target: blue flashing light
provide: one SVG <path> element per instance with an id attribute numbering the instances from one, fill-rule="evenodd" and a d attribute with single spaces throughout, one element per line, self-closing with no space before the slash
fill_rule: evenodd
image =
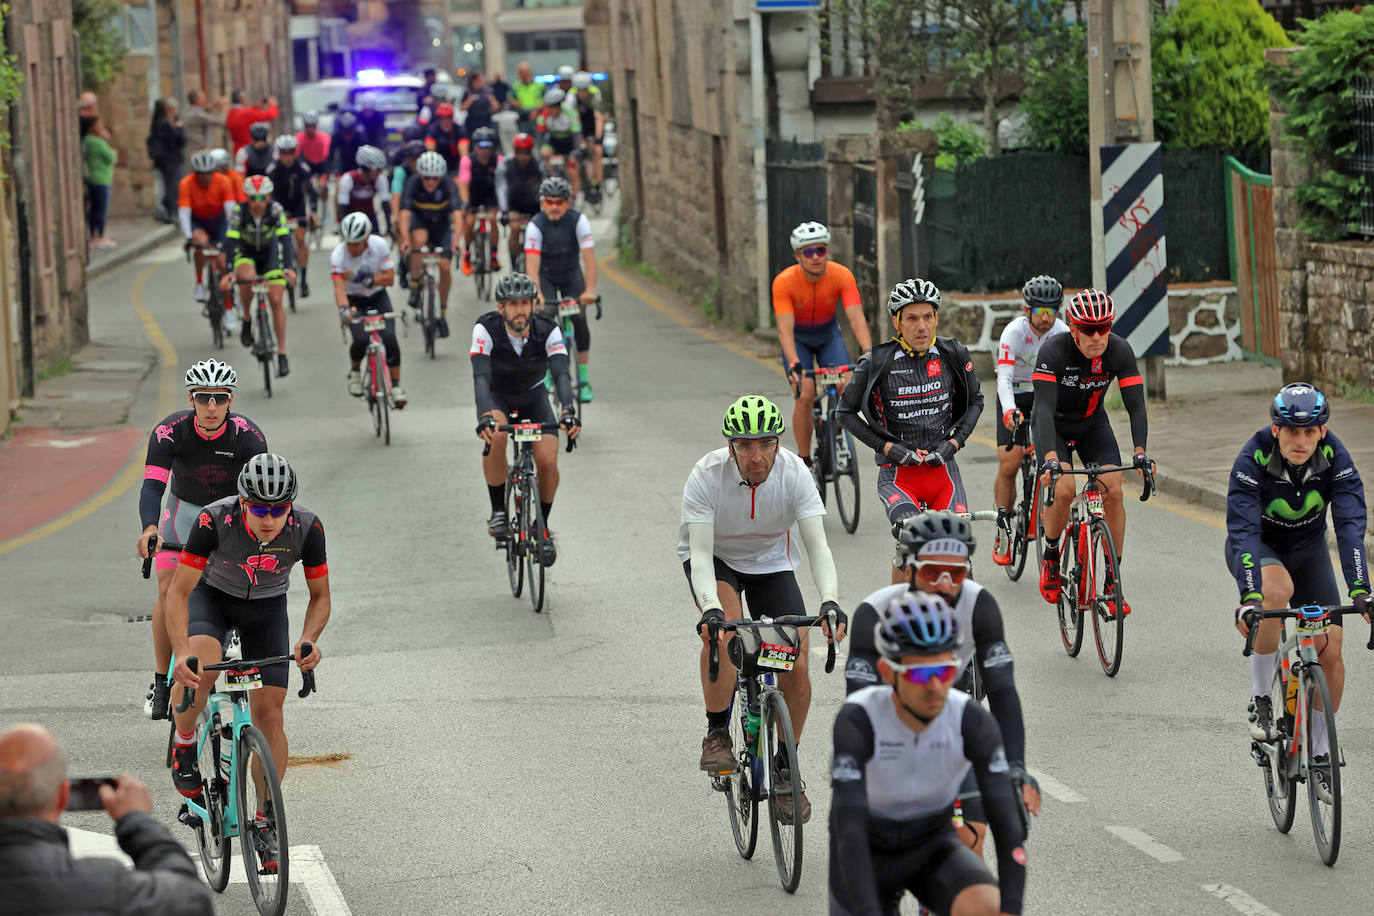
<path id="1" fill-rule="evenodd" d="M 609 79 L 609 74 L 602 72 L 596 72 L 591 74 L 593 80 L 597 82 L 603 81 Z"/>
<path id="2" fill-rule="evenodd" d="M 387 79 L 385 71 L 379 68 L 369 68 L 360 70 L 356 74 L 356 79 L 359 83 L 372 84 L 382 83 Z"/>
<path id="3" fill-rule="evenodd" d="M 558 81 L 557 73 L 546 73 L 544 74 L 539 74 L 534 77 L 534 82 L 545 84 L 553 83 Z"/>

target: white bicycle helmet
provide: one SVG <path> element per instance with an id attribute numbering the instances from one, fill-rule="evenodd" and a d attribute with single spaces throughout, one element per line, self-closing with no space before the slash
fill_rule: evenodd
<path id="1" fill-rule="evenodd" d="M 937 312 L 941 303 L 941 293 L 933 282 L 918 277 L 898 283 L 892 290 L 887 301 L 887 308 L 891 316 L 897 316 L 904 306 L 916 303 L 931 303 Z"/>
<path id="2" fill-rule="evenodd" d="M 191 158 L 191 166 L 193 171 L 199 173 L 206 173 L 215 171 L 216 167 L 214 156 L 211 151 L 202 151 L 194 154 Z"/>
<path id="3" fill-rule="evenodd" d="M 293 152 L 297 150 L 298 146 L 298 142 L 294 134 L 284 133 L 277 137 L 274 144 L 277 150 L 283 152 Z"/>
<path id="4" fill-rule="evenodd" d="M 875 626 L 875 647 L 881 656 L 891 662 L 897 662 L 905 655 L 933 655 L 952 650 L 959 644 L 960 637 L 958 621 L 952 609 L 941 596 L 917 591 L 908 591 L 878 610 L 879 621 Z"/>
<path id="5" fill-rule="evenodd" d="M 416 161 L 416 171 L 420 176 L 428 178 L 440 178 L 447 172 L 447 165 L 442 155 L 436 151 L 430 150 L 421 154 Z"/>
<path id="6" fill-rule="evenodd" d="M 591 88 L 593 81 L 591 74 L 585 71 L 578 71 L 572 78 L 572 86 L 574 90 L 585 90 Z"/>
<path id="7" fill-rule="evenodd" d="M 341 223 L 340 233 L 344 242 L 361 242 L 368 238 L 372 230 L 372 224 L 368 216 L 361 212 L 351 212 L 344 217 Z"/>
<path id="8" fill-rule="evenodd" d="M 375 146 L 363 145 L 356 152 L 356 161 L 360 168 L 380 171 L 385 169 L 387 164 L 385 154 Z"/>
<path id="9" fill-rule="evenodd" d="M 546 106 L 557 106 L 562 104 L 567 94 L 560 88 L 554 87 L 545 91 L 543 101 Z"/>
<path id="10" fill-rule="evenodd" d="M 575 75 L 575 71 L 573 67 L 565 64 L 559 67 L 557 71 L 558 80 L 572 80 Z"/>
<path id="11" fill-rule="evenodd" d="M 831 236 L 826 226 L 814 221 L 807 221 L 798 225 L 792 232 L 790 238 L 791 246 L 794 251 L 813 245 L 829 244 Z"/>
<path id="12" fill-rule="evenodd" d="M 229 152 L 223 148 L 213 148 L 210 152 L 214 165 L 215 169 L 228 168 L 232 162 Z"/>
<path id="13" fill-rule="evenodd" d="M 186 372 L 184 380 L 185 388 L 188 392 L 200 389 L 213 389 L 224 388 L 232 392 L 236 389 L 237 379 L 235 370 L 228 364 L 213 357 L 194 363 Z"/>
<path id="14" fill-rule="evenodd" d="M 238 495 L 248 502 L 264 505 L 276 505 L 293 502 L 298 492 L 298 482 L 295 472 L 283 457 L 271 453 L 259 453 L 248 460 L 243 466 L 239 474 L 237 483 Z"/>

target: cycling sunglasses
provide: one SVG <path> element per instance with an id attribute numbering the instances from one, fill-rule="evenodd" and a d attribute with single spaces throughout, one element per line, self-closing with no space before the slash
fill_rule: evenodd
<path id="1" fill-rule="evenodd" d="M 1110 333 L 1113 326 L 1112 322 L 1104 322 L 1100 323 L 1079 323 L 1074 326 L 1078 331 L 1088 336 L 1094 337 L 1106 335 Z"/>
<path id="2" fill-rule="evenodd" d="M 543 203 L 553 206 L 562 206 L 568 204 L 568 200 L 565 198 L 542 197 Z"/>
<path id="3" fill-rule="evenodd" d="M 267 194 L 248 194 L 246 196 L 249 201 L 260 202 L 267 202 L 271 200 L 271 193 Z"/>
<path id="4" fill-rule="evenodd" d="M 1035 306 L 1029 308 L 1032 314 L 1039 317 L 1056 315 L 1059 308 L 1052 306 Z"/>
<path id="5" fill-rule="evenodd" d="M 274 518 L 279 518 L 287 514 L 292 509 L 292 503 L 269 506 L 250 503 L 245 503 L 245 507 L 249 513 L 258 518 L 270 516 Z"/>
<path id="6" fill-rule="evenodd" d="M 233 394 L 226 393 L 194 392 L 193 398 L 196 403 L 202 405 L 207 405 L 228 404 Z"/>
<path id="7" fill-rule="evenodd" d="M 949 661 L 939 663 L 920 665 L 904 665 L 889 663 L 896 674 L 909 683 L 917 685 L 927 685 L 936 680 L 941 684 L 949 684 L 955 679 L 962 667 L 958 661 Z"/>
<path id="8" fill-rule="evenodd" d="M 946 579 L 951 586 L 960 586 L 970 574 L 970 565 L 968 561 L 956 562 L 929 560 L 917 560 L 912 564 L 918 577 L 933 584 L 939 584 Z"/>
<path id="9" fill-rule="evenodd" d="M 828 247 L 824 245 L 812 246 L 800 249 L 799 252 L 803 258 L 815 258 L 824 257 L 827 253 Z"/>

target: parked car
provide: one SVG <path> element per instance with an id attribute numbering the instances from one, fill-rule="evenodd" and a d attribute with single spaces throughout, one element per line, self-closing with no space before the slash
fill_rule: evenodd
<path id="1" fill-rule="evenodd" d="M 379 76 L 370 75 L 352 82 L 342 103 L 331 106 L 336 110 L 345 107 L 359 113 L 369 107 L 382 115 L 385 134 L 383 140 L 384 151 L 390 153 L 402 144 L 402 131 L 415 123 L 424 84 L 423 76 L 411 74 Z M 451 84 L 447 74 L 440 72 L 438 81 Z"/>

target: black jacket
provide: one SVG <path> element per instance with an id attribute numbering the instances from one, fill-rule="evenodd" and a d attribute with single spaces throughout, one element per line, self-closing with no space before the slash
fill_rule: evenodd
<path id="1" fill-rule="evenodd" d="M 211 890 L 201 881 L 195 865 L 167 829 L 144 812 L 129 812 L 116 823 L 116 839 L 135 864 L 132 870 L 116 859 L 104 857 L 74 859 L 69 851 L 67 832 L 57 824 L 37 818 L 0 818 L 0 913 L 53 914 L 137 914 L 141 916 L 214 913 Z"/>
<path id="2" fill-rule="evenodd" d="M 900 442 L 872 414 L 871 400 L 873 389 L 886 374 L 903 345 L 894 339 L 874 345 L 871 353 L 861 358 L 840 400 L 836 415 L 843 428 L 880 454 L 886 442 Z M 980 383 L 974 371 L 970 354 L 966 347 L 953 338 L 936 337 L 935 349 L 954 374 L 953 406 L 954 424 L 946 438 L 954 438 L 962 449 L 982 413 L 984 401 Z M 911 448 L 912 443 L 901 443 Z"/>
<path id="3" fill-rule="evenodd" d="M 155 164 L 160 167 L 182 163 L 187 140 L 183 128 L 164 118 L 152 128 L 148 142 L 148 151 Z"/>

